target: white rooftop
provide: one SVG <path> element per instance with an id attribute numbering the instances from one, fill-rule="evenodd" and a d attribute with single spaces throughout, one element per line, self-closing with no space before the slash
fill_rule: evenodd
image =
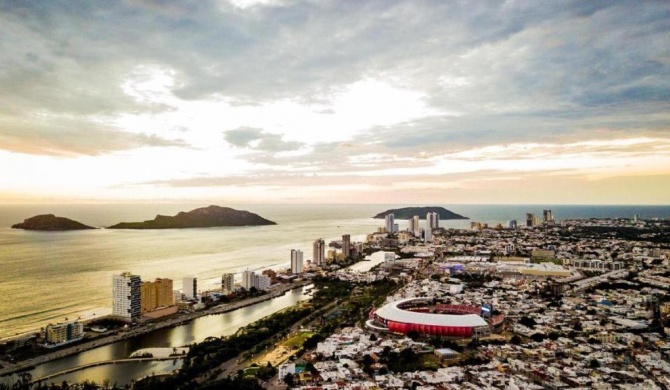
<path id="1" fill-rule="evenodd" d="M 438 326 L 465 327 L 473 327 L 488 326 L 488 323 L 480 316 L 476 314 L 455 315 L 445 314 L 422 313 L 409 311 L 398 308 L 397 306 L 407 302 L 415 300 L 417 298 L 409 298 L 387 304 L 377 310 L 376 314 L 384 319 L 404 323 L 411 323 Z"/>

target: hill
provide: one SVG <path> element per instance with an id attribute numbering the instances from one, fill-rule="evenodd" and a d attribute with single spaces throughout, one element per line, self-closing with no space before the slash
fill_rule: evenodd
<path id="1" fill-rule="evenodd" d="M 91 227 L 70 219 L 62 217 L 57 217 L 52 214 L 47 214 L 45 215 L 38 215 L 27 219 L 22 223 L 12 225 L 12 228 L 19 229 L 39 231 L 64 231 L 77 230 L 96 229 Z"/>
<path id="2" fill-rule="evenodd" d="M 276 223 L 251 212 L 213 205 L 208 207 L 200 208 L 187 212 L 181 212 L 174 216 L 169 216 L 157 215 L 154 220 L 149 220 L 142 222 L 124 222 L 108 227 L 110 229 L 165 229 L 188 228 L 218 227 L 229 226 L 252 226 L 275 225 Z"/>
<path id="3" fill-rule="evenodd" d="M 394 214 L 394 219 L 410 219 L 417 214 L 422 219 L 426 219 L 426 214 L 430 212 L 436 212 L 439 216 L 439 220 L 450 220 L 469 219 L 469 218 L 455 213 L 442 207 L 430 206 L 425 207 L 408 207 L 397 209 L 389 209 L 372 217 L 377 219 L 384 218 L 389 214 Z"/>

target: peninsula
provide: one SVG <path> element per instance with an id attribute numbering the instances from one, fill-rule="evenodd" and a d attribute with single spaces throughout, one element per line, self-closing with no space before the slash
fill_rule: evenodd
<path id="1" fill-rule="evenodd" d="M 62 217 L 58 217 L 52 214 L 46 214 L 44 215 L 39 215 L 26 219 L 23 223 L 13 224 L 11 228 L 38 231 L 61 231 L 80 230 L 95 229 L 95 228 L 67 218 Z"/>
<path id="2" fill-rule="evenodd" d="M 124 222 L 108 227 L 108 229 L 167 229 L 190 228 L 216 227 L 233 226 L 251 226 L 274 225 L 277 224 L 258 215 L 247 211 L 212 205 L 211 206 L 200 208 L 187 212 L 181 212 L 174 216 L 169 216 L 157 215 L 155 219 L 142 222 Z"/>
<path id="3" fill-rule="evenodd" d="M 373 218 L 378 219 L 385 218 L 389 214 L 394 214 L 395 219 L 410 219 L 417 215 L 422 219 L 426 218 L 427 213 L 436 212 L 439 216 L 440 220 L 460 220 L 469 219 L 469 218 L 455 213 L 442 207 L 430 206 L 425 207 L 409 207 L 387 210 L 374 216 Z"/>

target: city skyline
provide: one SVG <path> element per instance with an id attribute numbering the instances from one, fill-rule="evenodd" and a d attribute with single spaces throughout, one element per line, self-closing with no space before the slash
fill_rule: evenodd
<path id="1" fill-rule="evenodd" d="M 492 3 L 291 1 L 287 0 L 220 0 L 176 3 L 147 1 L 127 3 L 11 2 L 0 5 L 1 58 L 0 161 L 0 203 L 146 202 L 150 201 L 223 203 L 542 204 L 668 204 L 670 200 L 670 56 L 669 3 L 660 2 L 516 2 Z"/>

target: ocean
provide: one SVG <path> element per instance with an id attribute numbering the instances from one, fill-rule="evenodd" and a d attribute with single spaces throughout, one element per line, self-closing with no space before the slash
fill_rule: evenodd
<path id="1" fill-rule="evenodd" d="M 176 289 L 181 288 L 182 277 L 197 275 L 200 290 L 217 289 L 222 274 L 229 272 L 239 273 L 245 270 L 280 269 L 289 267 L 291 249 L 302 249 L 306 260 L 312 258 L 312 242 L 320 237 L 330 242 L 346 233 L 359 240 L 383 225 L 383 220 L 374 220 L 372 216 L 387 209 L 410 205 L 222 205 L 250 211 L 279 223 L 273 226 L 162 230 L 98 230 L 63 232 L 35 232 L 11 229 L 11 225 L 35 215 L 49 213 L 73 219 L 92 226 L 101 227 L 124 221 L 140 221 L 154 218 L 157 214 L 170 215 L 208 205 L 204 204 L 156 204 L 65 205 L 0 205 L 0 339 L 34 330 L 51 323 L 79 318 L 85 319 L 111 313 L 111 279 L 113 274 L 128 271 L 138 274 L 145 280 L 172 278 Z M 440 205 L 473 220 L 493 224 L 516 218 L 521 224 L 527 211 L 541 215 L 543 209 L 552 209 L 555 219 L 601 217 L 629 217 L 639 213 L 641 218 L 670 218 L 670 206 L 468 205 Z M 440 221 L 442 227 L 468 227 L 470 221 Z M 399 221 L 401 228 L 406 227 L 406 221 Z"/>

